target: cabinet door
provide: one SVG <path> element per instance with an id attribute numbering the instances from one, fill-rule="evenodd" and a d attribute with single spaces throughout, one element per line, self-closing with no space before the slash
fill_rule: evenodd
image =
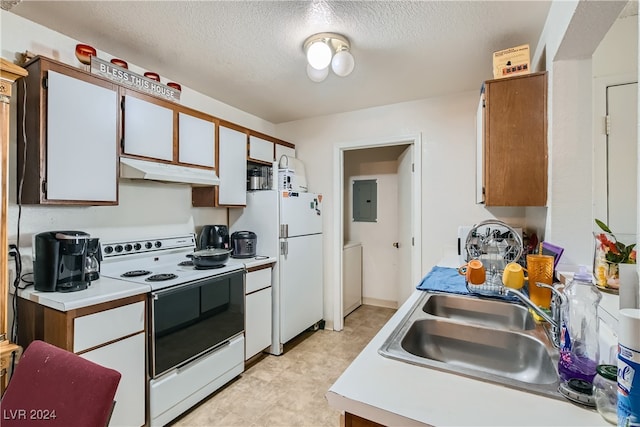
<path id="1" fill-rule="evenodd" d="M 143 99 L 143 95 L 135 95 L 127 90 L 124 101 L 124 125 L 123 138 L 124 142 L 123 151 L 126 154 L 141 156 L 157 159 L 173 161 L 173 110 L 156 103 Z"/>
<path id="2" fill-rule="evenodd" d="M 538 73 L 529 75 L 486 81 L 485 121 L 485 149 L 484 153 L 485 201 L 486 206 L 546 206 L 547 187 L 546 98 L 546 73 Z"/>
<path id="3" fill-rule="evenodd" d="M 47 200 L 117 201 L 117 95 L 116 90 L 99 86 L 58 73 L 54 71 L 48 71 L 47 113 L 47 153 L 46 162 Z"/>
<path id="4" fill-rule="evenodd" d="M 246 306 L 245 333 L 245 361 L 271 345 L 272 321 L 272 288 L 269 287 L 262 290 L 246 295 L 245 302 Z"/>
<path id="5" fill-rule="evenodd" d="M 253 136 L 249 136 L 249 158 L 252 160 L 264 161 L 269 163 L 273 162 L 274 156 L 274 143 L 270 141 Z"/>
<path id="6" fill-rule="evenodd" d="M 245 133 L 232 129 L 221 126 L 219 126 L 219 174 L 220 182 L 218 190 L 218 205 L 246 205 L 246 183 L 247 175 L 246 155 L 247 137 Z"/>
<path id="7" fill-rule="evenodd" d="M 280 158 L 282 155 L 286 155 L 291 157 L 295 157 L 296 153 L 295 152 L 295 148 L 292 148 L 284 145 L 278 144 L 276 144 L 275 149 L 275 161 L 279 162 Z"/>
<path id="8" fill-rule="evenodd" d="M 145 424 L 145 405 L 146 385 L 145 362 L 146 358 L 144 332 L 82 354 L 81 357 L 106 367 L 114 369 L 122 374 L 115 397 L 116 402 L 109 425 L 114 426 L 141 426 Z"/>
<path id="9" fill-rule="evenodd" d="M 179 137 L 178 141 L 179 147 L 179 153 L 178 162 L 183 163 L 211 167 L 215 167 L 215 123 L 181 112 L 180 111 L 178 118 Z"/>

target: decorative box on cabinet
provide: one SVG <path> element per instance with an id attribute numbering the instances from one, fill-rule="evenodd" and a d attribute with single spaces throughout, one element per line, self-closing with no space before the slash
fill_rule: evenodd
<path id="1" fill-rule="evenodd" d="M 118 86 L 111 82 L 62 63 L 37 56 L 24 66 L 30 74 L 25 78 L 26 85 L 18 84 L 17 123 L 26 122 L 26 140 L 22 132 L 17 132 L 17 172 L 25 170 L 21 202 L 25 204 L 64 204 L 117 205 L 118 137 L 119 121 Z M 26 106 L 22 103 L 26 95 Z"/>
<path id="2" fill-rule="evenodd" d="M 476 201 L 489 206 L 545 206 L 547 199 L 547 73 L 543 72 L 526 75 L 486 81 L 484 85 L 484 99 L 480 100 L 478 112 L 478 185 Z"/>
<path id="3" fill-rule="evenodd" d="M 146 295 L 142 294 L 117 300 L 63 312 L 36 303 L 22 298 L 18 298 L 18 323 L 20 324 L 18 342 L 25 349 L 31 341 L 38 339 L 75 353 L 91 361 L 116 370 L 122 375 L 115 398 L 117 403 L 111 416 L 110 425 L 143 426 L 146 422 L 145 402 L 146 389 Z"/>
<path id="4" fill-rule="evenodd" d="M 245 360 L 249 359 L 268 347 L 271 347 L 272 337 L 272 265 L 266 265 L 253 269 L 249 269 L 246 276 L 245 299 Z"/>

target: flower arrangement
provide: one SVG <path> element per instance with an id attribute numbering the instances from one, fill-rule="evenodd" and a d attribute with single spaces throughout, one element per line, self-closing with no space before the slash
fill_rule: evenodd
<path id="1" fill-rule="evenodd" d="M 596 237 L 600 244 L 600 250 L 604 252 L 606 262 L 614 263 L 636 264 L 636 251 L 635 249 L 636 243 L 626 245 L 616 239 L 615 236 L 606 224 L 599 220 L 595 219 L 596 224 L 606 233 L 598 233 Z"/>
<path id="2" fill-rule="evenodd" d="M 606 224 L 595 218 L 596 223 L 603 232 L 594 234 L 596 241 L 594 256 L 594 265 L 593 269 L 597 285 L 602 288 L 618 289 L 620 285 L 619 272 L 619 264 L 636 264 L 636 256 L 635 243 L 627 245 L 619 241 Z"/>

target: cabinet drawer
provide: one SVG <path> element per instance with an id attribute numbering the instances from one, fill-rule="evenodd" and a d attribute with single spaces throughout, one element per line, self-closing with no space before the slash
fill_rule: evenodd
<path id="1" fill-rule="evenodd" d="M 145 313 L 145 303 L 141 301 L 135 303 L 80 317 L 74 318 L 74 330 L 73 351 L 76 353 L 99 345 L 137 332 L 144 331 Z"/>
<path id="2" fill-rule="evenodd" d="M 249 294 L 264 288 L 271 286 L 271 276 L 272 268 L 267 268 L 259 270 L 253 271 L 246 274 L 246 287 L 245 294 Z"/>

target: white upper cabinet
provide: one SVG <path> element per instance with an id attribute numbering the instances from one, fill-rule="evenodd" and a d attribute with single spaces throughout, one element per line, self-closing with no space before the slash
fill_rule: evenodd
<path id="1" fill-rule="evenodd" d="M 48 74 L 46 159 L 46 198 L 50 200 L 113 202 L 117 201 L 117 93 L 114 89 L 103 87 L 50 70 Z"/>
<path id="2" fill-rule="evenodd" d="M 267 162 L 271 163 L 274 159 L 274 143 L 270 141 L 251 135 L 249 138 L 249 157 L 251 160 L 255 160 Z"/>
<path id="3" fill-rule="evenodd" d="M 179 155 L 178 162 L 183 163 L 211 167 L 215 167 L 215 123 L 211 121 L 205 120 L 180 111 L 178 118 L 179 122 L 178 126 L 179 130 Z"/>
<path id="4" fill-rule="evenodd" d="M 171 161 L 173 160 L 173 110 L 154 102 L 150 102 L 141 98 L 145 95 L 134 96 L 128 90 L 124 100 L 123 153 L 133 155 Z"/>
<path id="5" fill-rule="evenodd" d="M 219 126 L 219 154 L 220 158 L 218 175 L 220 180 L 218 191 L 218 205 L 225 205 L 242 206 L 246 205 L 246 188 L 247 170 L 246 157 L 247 135 L 243 132 L 221 126 Z"/>
<path id="6" fill-rule="evenodd" d="M 286 155 L 290 157 L 294 157 L 296 156 L 295 149 L 284 145 L 278 144 L 276 144 L 275 149 L 275 161 L 279 162 L 280 158 L 282 155 Z"/>

